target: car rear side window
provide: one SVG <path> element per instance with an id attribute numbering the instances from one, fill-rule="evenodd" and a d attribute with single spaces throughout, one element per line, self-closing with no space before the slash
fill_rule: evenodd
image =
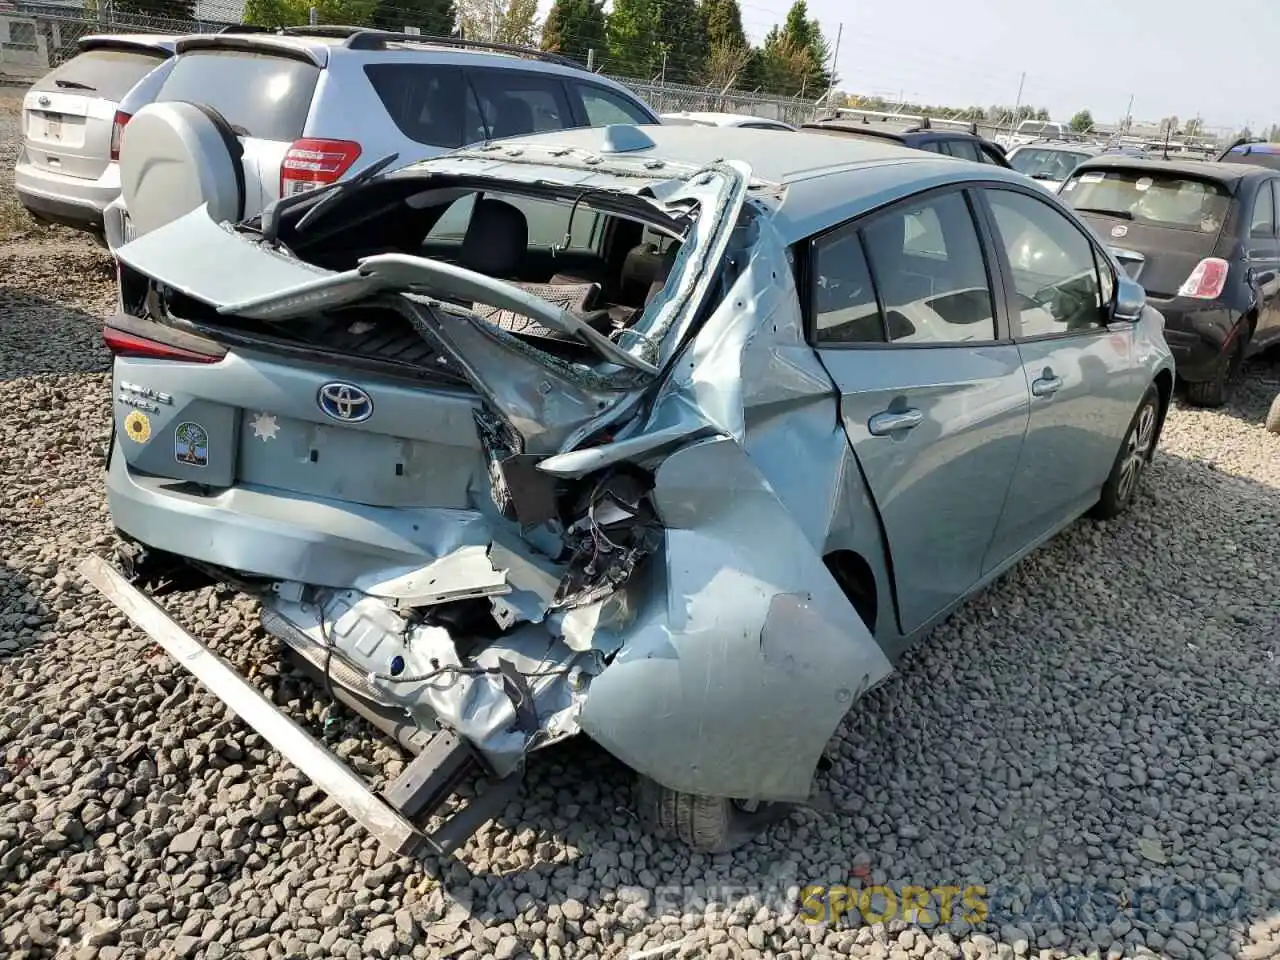
<path id="1" fill-rule="evenodd" d="M 479 102 L 482 117 L 491 138 L 497 139 L 564 129 L 575 126 L 562 81 L 558 77 L 524 73 L 513 70 L 476 70 L 468 72 Z"/>
<path id="2" fill-rule="evenodd" d="M 366 75 L 393 122 L 403 135 L 416 142 L 433 146 L 452 148 L 485 140 L 488 135 L 475 98 L 461 69 L 455 66 L 407 63 L 378 63 L 365 66 Z"/>
<path id="3" fill-rule="evenodd" d="M 584 84 L 574 84 L 581 98 L 584 111 L 590 125 L 596 127 L 617 124 L 632 124 L 645 125 L 655 123 L 643 111 L 620 95 L 596 86 Z"/>
<path id="4" fill-rule="evenodd" d="M 993 341 L 996 337 L 993 305 L 983 253 L 970 209 L 962 193 L 953 191 L 890 209 L 865 227 L 863 233 L 874 280 L 885 314 L 886 329 L 891 342 L 917 344 Z"/>
<path id="5" fill-rule="evenodd" d="M 882 343 L 885 339 L 881 315 L 859 231 L 854 227 L 845 227 L 823 237 L 814 244 L 812 258 L 813 285 L 811 298 L 816 340 L 821 343 Z"/>
<path id="6" fill-rule="evenodd" d="M 976 162 L 981 162 L 982 158 L 980 153 L 975 144 L 970 141 L 959 139 L 955 139 L 948 142 L 949 152 L 954 156 L 959 158 Z"/>
<path id="7" fill-rule="evenodd" d="M 31 89 L 37 91 L 79 94 L 119 102 L 139 80 L 168 57 L 161 51 L 98 49 L 84 52 L 63 63 L 40 79 Z"/>
<path id="8" fill-rule="evenodd" d="M 320 70 L 312 63 L 272 54 L 239 50 L 199 51 L 180 54 L 157 97 L 158 101 L 186 101 L 206 104 L 219 112 L 239 135 L 274 141 L 294 141 L 302 136 Z"/>
<path id="9" fill-rule="evenodd" d="M 993 304 L 982 249 L 968 203 L 961 192 L 950 192 L 891 208 L 860 229 L 855 225 L 829 232 L 814 243 L 812 255 L 812 309 L 816 339 L 821 343 L 951 344 L 995 341 L 996 335 Z"/>

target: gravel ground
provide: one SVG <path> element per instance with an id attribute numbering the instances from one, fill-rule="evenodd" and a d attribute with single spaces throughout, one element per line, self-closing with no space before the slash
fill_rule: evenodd
<path id="1" fill-rule="evenodd" d="M 523 799 L 443 865 L 390 858 L 75 576 L 76 561 L 111 544 L 99 470 L 107 436 L 108 374 L 97 321 L 112 303 L 110 262 L 86 242 L 50 231 L 0 245 L 0 734 L 0 957 L 463 957 L 614 958 L 670 944 L 664 956 L 944 958 L 1156 955 L 1183 958 L 1280 955 L 1280 662 L 1280 440 L 1258 426 L 1280 382 L 1280 363 L 1252 363 L 1248 390 L 1224 412 L 1174 410 L 1143 497 L 1129 516 L 1104 526 L 1082 521 L 945 623 L 839 730 L 820 781 L 833 809 L 798 813 L 755 844 L 730 856 L 705 857 L 642 835 L 632 812 L 626 772 L 587 743 L 549 753 L 533 768 Z M 164 599 L 173 614 L 319 734 L 322 729 L 310 689 L 277 670 L 248 600 L 208 588 Z M 981 887 L 986 917 L 957 909 L 946 924 L 932 911 L 915 921 L 808 923 L 796 890 L 811 884 Z M 396 774 L 403 763 L 398 753 L 354 720 L 329 736 L 358 769 L 376 779 Z"/>

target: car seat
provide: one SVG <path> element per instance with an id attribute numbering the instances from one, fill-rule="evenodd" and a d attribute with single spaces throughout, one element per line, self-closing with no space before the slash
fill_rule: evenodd
<path id="1" fill-rule="evenodd" d="M 459 253 L 460 266 L 509 282 L 534 295 L 571 311 L 594 325 L 607 320 L 607 312 L 594 308 L 600 292 L 599 284 L 587 282 L 571 283 L 527 283 L 518 280 L 528 248 L 528 224 L 524 213 L 513 205 L 500 200 L 482 197 L 476 201 Z M 472 304 L 472 310 L 491 323 L 509 332 L 554 339 L 564 339 L 565 335 L 516 312 L 477 302 Z"/>

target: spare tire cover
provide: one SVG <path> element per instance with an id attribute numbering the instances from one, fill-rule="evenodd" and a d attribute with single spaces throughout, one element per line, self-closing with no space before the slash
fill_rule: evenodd
<path id="1" fill-rule="evenodd" d="M 244 207 L 244 176 L 241 164 L 242 147 L 224 119 L 209 108 L 185 102 L 163 102 L 146 105 L 125 125 L 120 146 L 120 171 L 122 196 L 136 235 L 141 235 L 173 221 L 207 202 L 210 216 L 216 221 L 239 221 Z"/>

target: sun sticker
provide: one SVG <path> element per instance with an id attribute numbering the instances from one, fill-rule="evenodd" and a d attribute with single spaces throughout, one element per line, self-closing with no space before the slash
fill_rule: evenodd
<path id="1" fill-rule="evenodd" d="M 148 417 L 142 412 L 134 410 L 124 419 L 124 429 L 128 437 L 138 444 L 145 443 L 151 436 L 151 426 Z"/>

